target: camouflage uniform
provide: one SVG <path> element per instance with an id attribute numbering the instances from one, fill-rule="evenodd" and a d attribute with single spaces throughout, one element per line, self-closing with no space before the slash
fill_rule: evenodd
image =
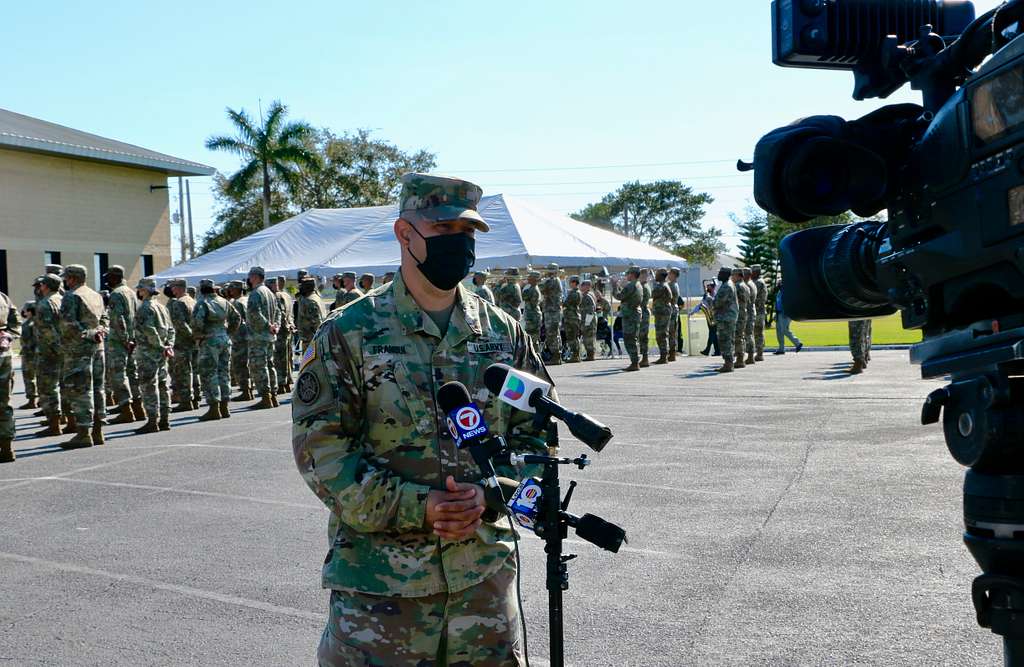
<path id="1" fill-rule="evenodd" d="M 274 365 L 277 377 L 277 384 L 280 394 L 285 390 L 290 390 L 292 375 L 292 336 L 295 330 L 292 314 L 293 299 L 282 286 L 275 294 L 280 319 L 278 323 L 279 327 L 274 344 Z"/>
<path id="2" fill-rule="evenodd" d="M 36 304 L 35 327 L 37 346 L 37 372 L 36 376 L 38 387 L 40 408 L 48 418 L 56 418 L 60 416 L 62 402 L 60 389 L 62 372 L 62 336 L 60 315 L 62 302 L 62 297 L 59 291 L 60 280 L 58 276 L 51 274 L 44 276 L 53 291 L 49 295 L 38 300 Z"/>
<path id="3" fill-rule="evenodd" d="M 493 304 L 496 304 L 494 292 L 487 286 L 486 281 L 488 275 L 486 272 L 478 271 L 474 273 L 474 291 L 480 298 L 484 299 Z M 478 285 L 476 282 L 477 279 L 481 279 Z"/>
<path id="4" fill-rule="evenodd" d="M 192 395 L 193 357 L 195 343 L 191 326 L 192 314 L 196 305 L 195 300 L 186 293 L 169 301 L 167 308 L 175 331 L 174 346 L 174 355 L 169 361 L 171 382 L 180 405 L 189 410 L 197 401 L 197 397 Z M 185 280 L 172 281 L 172 286 L 185 287 Z"/>
<path id="5" fill-rule="evenodd" d="M 719 347 L 722 356 L 726 363 L 726 367 L 731 367 L 736 355 L 734 343 L 735 339 L 736 325 L 739 316 L 740 308 L 738 300 L 738 291 L 735 284 L 727 276 L 715 293 L 713 304 L 713 314 L 717 327 Z"/>
<path id="6" fill-rule="evenodd" d="M 558 277 L 558 264 L 549 264 L 548 269 L 548 275 L 539 286 L 543 302 L 543 316 L 545 332 L 545 345 L 549 356 L 548 365 L 557 365 L 561 363 L 561 340 L 560 331 L 562 320 L 561 306 L 562 302 L 562 287 Z"/>
<path id="7" fill-rule="evenodd" d="M 297 300 L 296 321 L 296 328 L 301 341 L 302 350 L 304 353 L 316 331 L 326 316 L 326 310 L 315 291 L 307 295 L 301 294 Z"/>
<path id="8" fill-rule="evenodd" d="M 28 316 L 22 321 L 20 329 L 20 345 L 21 369 L 26 398 L 29 402 L 30 406 L 33 407 L 38 396 L 36 383 L 37 361 L 38 356 L 35 330 L 34 315 L 28 309 L 29 305 L 34 309 L 34 304 L 26 303 L 23 312 L 29 312 Z"/>
<path id="9" fill-rule="evenodd" d="M 75 417 L 79 432 L 96 424 L 105 417 L 105 368 L 102 338 L 106 333 L 108 326 L 107 315 L 100 294 L 83 284 L 66 292 L 61 303 L 61 318 L 62 346 L 64 354 L 63 385 L 71 415 Z M 79 265 L 71 265 L 65 268 L 65 276 L 80 276 L 85 281 L 85 268 Z"/>
<path id="10" fill-rule="evenodd" d="M 766 305 L 768 292 L 766 282 L 759 275 L 751 281 L 755 289 L 755 314 L 753 328 L 755 359 L 759 361 L 763 359 L 763 355 L 765 344 L 764 332 L 766 317 Z M 760 270 L 759 266 L 755 265 L 752 269 L 759 274 Z"/>
<path id="11" fill-rule="evenodd" d="M 14 456 L 11 444 L 15 437 L 15 429 L 14 412 L 10 405 L 11 388 L 13 383 L 13 340 L 19 335 L 20 323 L 17 310 L 7 295 L 0 291 L 0 317 L 3 324 L 0 328 L 0 462 L 10 462 L 14 460 Z"/>
<path id="12" fill-rule="evenodd" d="M 277 384 L 277 375 L 273 363 L 273 347 L 276 335 L 270 328 L 280 322 L 276 298 L 265 284 L 261 284 L 249 292 L 246 310 L 246 322 L 248 329 L 248 364 L 250 378 L 260 396 L 274 395 Z"/>
<path id="13" fill-rule="evenodd" d="M 594 360 L 596 351 L 597 313 L 597 302 L 592 291 L 588 291 L 585 293 L 581 290 L 580 295 L 581 299 L 579 309 L 581 321 L 581 331 L 583 346 L 586 352 L 585 362 Z M 589 281 L 584 281 L 584 284 L 589 284 Z"/>
<path id="14" fill-rule="evenodd" d="M 521 290 L 524 312 L 523 322 L 526 333 L 531 339 L 536 350 L 540 351 L 542 347 L 540 333 L 543 316 L 541 305 L 543 301 L 539 285 L 528 282 Z M 528 276 L 535 280 L 540 277 L 540 273 L 536 271 L 530 271 Z"/>
<path id="15" fill-rule="evenodd" d="M 644 289 L 636 278 L 634 279 L 625 279 L 615 296 L 620 302 L 622 322 L 623 343 L 631 362 L 630 369 L 638 369 L 640 359 L 638 347 L 638 336 L 642 314 L 641 309 L 641 302 L 644 296 Z M 629 272 L 638 275 L 640 270 L 636 267 L 631 267 Z"/>
<path id="16" fill-rule="evenodd" d="M 745 366 L 744 361 L 744 356 L 746 344 L 746 330 L 748 307 L 748 303 L 751 299 L 751 296 L 746 285 L 742 280 L 734 281 L 735 289 L 739 311 L 734 330 L 733 339 L 735 359 L 737 368 L 742 368 Z M 719 342 L 721 347 L 721 330 L 723 327 L 719 323 Z M 733 275 L 741 276 L 743 274 L 734 274 Z"/>
<path id="17" fill-rule="evenodd" d="M 656 273 L 656 281 L 651 289 L 652 307 L 655 326 L 655 335 L 659 353 L 659 359 L 656 363 L 662 364 L 667 363 L 670 350 L 669 335 L 669 327 L 672 314 L 672 290 L 665 280 L 668 273 L 662 270 Z"/>
<path id="18" fill-rule="evenodd" d="M 747 289 L 748 296 L 746 318 L 744 336 L 744 348 L 748 356 L 746 363 L 753 363 L 755 360 L 753 356 L 755 352 L 754 333 L 754 322 L 756 315 L 756 303 L 757 291 L 756 286 L 752 280 L 750 269 L 744 267 L 743 274 L 744 278 L 743 282 Z"/>
<path id="19" fill-rule="evenodd" d="M 680 307 L 681 297 L 678 282 L 678 278 L 681 272 L 678 268 L 672 267 L 669 272 L 667 283 L 671 293 L 670 300 L 671 306 L 671 310 L 668 328 L 669 357 L 668 361 L 675 361 L 676 354 L 678 351 Z"/>
<path id="20" fill-rule="evenodd" d="M 522 291 L 518 281 L 518 270 L 513 268 L 506 270 L 506 276 L 502 284 L 498 287 L 496 296 L 497 304 L 502 310 L 510 315 L 514 320 L 519 321 L 521 317 L 521 308 L 523 300 Z"/>
<path id="21" fill-rule="evenodd" d="M 250 378 L 248 368 L 248 329 L 246 321 L 247 301 L 247 295 L 241 294 L 236 298 L 231 300 L 230 304 L 239 316 L 239 325 L 237 329 L 229 332 L 231 339 L 231 368 L 235 383 L 243 391 L 239 398 L 251 399 L 250 390 Z M 229 288 L 241 290 L 243 286 L 242 281 L 230 281 Z"/>
<path id="22" fill-rule="evenodd" d="M 578 287 L 571 286 L 575 279 L 577 286 L 579 281 L 578 276 L 574 276 L 569 279 L 570 287 L 562 305 L 564 330 L 566 339 L 565 343 L 569 348 L 570 355 L 569 362 L 579 362 L 579 350 L 581 331 L 580 307 L 581 299 Z"/>
<path id="23" fill-rule="evenodd" d="M 363 294 L 358 288 L 354 287 L 350 289 L 341 288 L 336 291 L 335 300 L 331 310 L 334 310 L 343 307 L 363 296 Z M 354 272 L 346 272 L 341 275 L 342 280 L 349 279 L 355 280 L 355 276 Z"/>
<path id="24" fill-rule="evenodd" d="M 158 421 L 164 424 L 168 422 L 171 399 L 168 383 L 168 362 L 164 349 L 171 348 L 177 356 L 177 349 L 189 349 L 177 347 L 176 332 L 179 328 L 174 325 L 168 309 L 157 301 L 154 296 L 141 302 L 136 312 L 134 334 L 136 344 L 135 355 L 143 404 L 151 424 Z M 152 279 L 144 279 L 139 282 L 139 289 L 147 289 L 156 291 Z M 191 336 L 191 325 L 187 328 Z M 190 379 L 187 386 L 191 389 Z"/>
<path id="25" fill-rule="evenodd" d="M 110 390 L 113 394 L 115 407 L 123 410 L 134 399 L 140 398 L 134 358 L 129 351 L 134 341 L 134 318 L 139 304 L 135 292 L 122 282 L 110 292 L 108 315 L 110 322 L 110 333 L 107 339 L 107 366 L 110 371 Z M 113 266 L 107 274 L 124 275 L 123 267 Z"/>
<path id="26" fill-rule="evenodd" d="M 304 358 L 292 400 L 294 457 L 305 482 L 329 509 L 328 534 L 330 547 L 322 569 L 322 586 L 332 590 L 330 616 L 317 654 L 321 665 L 519 665 L 521 645 L 515 602 L 514 536 L 493 498 L 476 531 L 456 541 L 440 538 L 426 522 L 429 492 L 443 488 L 447 477 L 476 482 L 482 473 L 467 449 L 457 449 L 435 400 L 438 388 L 448 381 L 462 381 L 473 395 L 492 431 L 505 435 L 512 449 L 542 454 L 548 450 L 530 415 L 512 409 L 487 391 L 481 380 L 492 363 L 502 362 L 545 376 L 544 367 L 520 325 L 497 307 L 473 295 L 463 284 L 457 284 L 452 312 L 445 331 L 415 303 L 399 273 L 395 280 L 328 318 L 320 328 Z M 473 220 L 481 231 L 489 229 L 474 209 L 482 191 L 463 181 L 414 174 L 403 177 L 401 215 L 410 207 L 429 220 Z M 538 472 L 535 467 L 498 466 L 498 475 L 517 479 Z"/>
<path id="27" fill-rule="evenodd" d="M 849 346 L 853 360 L 865 363 L 870 360 L 871 334 L 871 327 L 872 321 L 869 319 L 861 319 L 848 321 L 849 337 Z"/>
<path id="28" fill-rule="evenodd" d="M 194 309 L 191 327 L 199 349 L 198 371 L 203 383 L 202 389 L 204 397 L 209 405 L 224 403 L 230 399 L 230 375 L 231 343 L 228 333 L 228 327 L 237 328 L 240 323 L 239 315 L 227 300 L 215 294 L 205 294 Z M 200 289 L 204 288 L 201 282 Z"/>
<path id="29" fill-rule="evenodd" d="M 646 366 L 648 363 L 649 336 L 651 321 L 650 303 L 652 296 L 652 291 L 649 280 L 641 280 L 640 285 L 642 289 L 641 312 L 637 335 L 639 351 L 641 358 L 640 366 Z"/>

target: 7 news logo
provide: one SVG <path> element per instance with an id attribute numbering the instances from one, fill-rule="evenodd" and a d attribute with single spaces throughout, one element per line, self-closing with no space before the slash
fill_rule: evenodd
<path id="1" fill-rule="evenodd" d="M 479 438 L 488 434 L 488 429 L 479 410 L 474 403 L 470 404 L 452 411 L 447 418 L 447 424 L 450 432 L 457 445 L 461 448 L 467 440 Z"/>

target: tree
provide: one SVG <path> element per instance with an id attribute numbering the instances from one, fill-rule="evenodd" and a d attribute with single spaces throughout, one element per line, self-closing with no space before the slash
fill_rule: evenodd
<path id="1" fill-rule="evenodd" d="M 712 264 L 716 254 L 725 250 L 725 246 L 721 241 L 721 231 L 715 228 L 703 229 L 700 224 L 705 212 L 704 207 L 714 200 L 706 193 L 696 193 L 689 187 L 678 181 L 663 180 L 644 184 L 637 181 L 626 183 L 616 191 L 605 196 L 600 202 L 592 203 L 572 215 L 575 219 L 612 230 L 683 256 L 691 262 L 702 265 Z"/>
<path id="2" fill-rule="evenodd" d="M 292 192 L 296 187 L 298 181 L 294 167 L 311 167 L 317 163 L 317 155 L 306 146 L 305 141 L 314 131 L 307 123 L 299 121 L 285 122 L 287 107 L 275 100 L 257 126 L 244 110 L 227 109 L 228 116 L 235 125 L 237 136 L 213 136 L 207 139 L 205 146 L 211 150 L 220 150 L 236 154 L 243 159 L 243 166 L 227 180 L 226 191 L 240 201 L 251 188 L 255 179 L 262 179 L 262 216 L 263 228 L 269 228 L 271 222 L 272 174 Z"/>
<path id="3" fill-rule="evenodd" d="M 234 194 L 229 187 L 229 180 L 217 173 L 214 177 L 214 196 L 218 204 L 218 208 L 213 226 L 204 236 L 201 243 L 201 253 L 209 252 L 264 229 L 262 213 L 265 209 L 261 191 L 251 188 L 240 195 Z M 276 224 L 291 215 L 287 193 L 271 185 L 270 225 Z"/>

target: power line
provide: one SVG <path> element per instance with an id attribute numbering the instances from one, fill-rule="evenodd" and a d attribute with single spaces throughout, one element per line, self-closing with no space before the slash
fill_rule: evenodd
<path id="1" fill-rule="evenodd" d="M 483 183 L 482 185 L 487 187 L 504 186 L 544 186 L 567 185 L 601 184 L 620 183 L 624 183 L 624 179 L 614 179 L 612 180 L 588 181 L 560 182 L 540 182 L 518 183 L 499 182 L 493 183 Z M 677 180 L 681 181 L 694 180 L 706 180 L 718 178 L 743 178 L 748 177 L 748 174 L 739 174 L 703 175 L 705 176 L 681 176 L 670 179 L 661 178 L 659 179 L 639 179 L 643 182 L 652 182 L 656 180 Z"/>
<path id="2" fill-rule="evenodd" d="M 718 160 L 688 161 L 683 161 L 652 163 L 644 163 L 609 165 L 570 166 L 535 168 L 489 169 L 445 169 L 450 173 L 500 173 L 523 172 L 562 171 L 608 169 L 670 166 L 685 165 L 715 164 L 728 163 L 735 164 L 736 159 L 720 159 Z"/>

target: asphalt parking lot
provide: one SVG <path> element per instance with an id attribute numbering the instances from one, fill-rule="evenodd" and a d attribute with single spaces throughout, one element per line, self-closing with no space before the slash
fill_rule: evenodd
<path id="1" fill-rule="evenodd" d="M 941 382 L 923 382 L 903 351 L 876 351 L 865 375 L 846 377 L 849 353 L 803 351 L 722 376 L 711 372 L 716 363 L 701 356 L 624 375 L 619 359 L 553 368 L 562 403 L 602 419 L 616 436 L 588 470 L 565 473 L 580 482 L 571 509 L 600 515 L 627 528 L 630 544 L 616 555 L 572 540 L 571 589 L 565 594 L 568 665 L 842 664 L 907 665 L 990 665 L 1002 662 L 998 638 L 976 626 L 969 591 L 978 569 L 961 543 L 961 469 L 948 455 L 939 428 L 918 425 L 922 399 Z M 326 615 L 327 593 L 319 588 L 319 568 L 326 550 L 326 511 L 304 485 L 291 460 L 289 407 L 236 414 L 230 420 L 200 424 L 195 413 L 174 416 L 170 432 L 135 437 L 127 427 L 109 427 L 107 445 L 68 453 L 55 447 L 59 438 L 31 439 L 39 419 L 18 410 L 17 463 L 0 466 L 0 665 L 311 665 Z M 547 620 L 543 545 L 531 538 L 524 541 L 523 589 L 533 665 L 547 664 Z M 587 450 L 564 434 L 562 451 L 573 455 Z"/>

